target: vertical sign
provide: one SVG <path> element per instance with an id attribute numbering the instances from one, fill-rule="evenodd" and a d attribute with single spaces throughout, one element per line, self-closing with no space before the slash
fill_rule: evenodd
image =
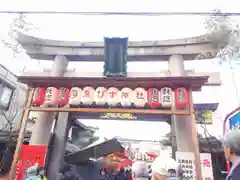
<path id="1" fill-rule="evenodd" d="M 47 146 L 40 146 L 26 145 L 22 145 L 22 146 L 18 163 L 17 168 L 16 174 L 17 178 L 17 180 L 23 180 L 24 178 L 24 174 L 26 170 L 27 169 L 31 166 L 32 166 L 37 163 L 38 163 L 39 167 L 44 167 L 45 162 L 45 158 L 47 150 Z"/>
<path id="2" fill-rule="evenodd" d="M 183 169 L 183 174 L 184 178 L 191 180 L 195 180 L 196 179 L 196 175 L 195 160 L 194 153 L 190 152 L 181 152 L 177 151 L 176 154 L 176 160 L 181 166 L 182 171 Z"/>
<path id="3" fill-rule="evenodd" d="M 200 156 L 201 163 L 202 179 L 205 180 L 214 180 L 213 175 L 213 169 L 212 165 L 211 154 L 209 153 L 201 153 Z"/>

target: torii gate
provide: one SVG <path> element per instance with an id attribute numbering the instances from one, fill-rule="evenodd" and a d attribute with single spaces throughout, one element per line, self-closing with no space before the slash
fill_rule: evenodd
<path id="1" fill-rule="evenodd" d="M 46 106 L 45 108 L 30 108 L 31 96 L 27 105 L 27 111 L 44 111 L 36 123 L 36 128 L 32 138 L 31 143 L 36 144 L 46 144 L 49 136 L 52 115 L 51 112 L 125 112 L 151 114 L 173 115 L 172 126 L 176 134 L 178 150 L 195 152 L 197 173 L 197 179 L 201 179 L 201 174 L 199 153 L 198 144 L 196 136 L 196 126 L 192 101 L 192 90 L 199 90 L 202 85 L 221 85 L 218 73 L 202 73 L 186 72 L 184 69 L 184 60 L 190 60 L 195 59 L 197 55 L 204 53 L 210 54 L 210 58 L 217 50 L 213 48 L 212 43 L 202 37 L 195 37 L 191 38 L 164 41 L 146 42 L 129 42 L 129 61 L 169 61 L 169 71 L 160 73 L 128 73 L 128 77 L 124 79 L 119 79 L 122 83 L 119 88 L 126 86 L 135 88 L 139 83 L 146 88 L 157 87 L 161 88 L 166 85 L 175 88 L 183 87 L 187 88 L 189 95 L 189 107 L 188 111 L 170 110 L 155 110 L 151 109 L 147 110 L 131 109 L 100 109 L 90 108 L 86 109 L 78 108 L 51 108 Z M 57 87 L 61 86 L 67 88 L 73 87 L 73 83 L 81 87 L 91 84 L 108 87 L 109 82 L 115 84 L 115 79 L 104 78 L 101 73 L 88 74 L 90 73 L 66 72 L 68 61 L 101 61 L 103 58 L 103 43 L 93 42 L 68 42 L 49 40 L 28 36 L 20 33 L 18 37 L 18 41 L 25 48 L 28 55 L 35 59 L 39 59 L 54 60 L 53 68 L 51 73 L 25 73 L 23 77 L 19 77 L 19 81 L 28 85 L 33 88 L 40 87 Z M 35 77 L 26 77 L 30 75 Z M 61 76 L 66 76 L 61 78 Z M 27 114 L 26 112 L 25 119 Z"/>

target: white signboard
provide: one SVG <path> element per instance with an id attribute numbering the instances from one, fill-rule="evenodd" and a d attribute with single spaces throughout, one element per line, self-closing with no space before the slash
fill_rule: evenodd
<path id="1" fill-rule="evenodd" d="M 213 169 L 212 165 L 211 154 L 209 153 L 201 153 L 200 156 L 201 163 L 202 179 L 207 180 L 214 180 L 213 175 Z"/>
<path id="2" fill-rule="evenodd" d="M 197 179 L 196 178 L 196 175 L 195 160 L 194 154 L 191 152 L 181 152 L 177 151 L 176 154 L 176 160 L 181 166 L 181 168 L 183 171 L 184 172 L 183 175 L 186 179 L 193 180 Z"/>

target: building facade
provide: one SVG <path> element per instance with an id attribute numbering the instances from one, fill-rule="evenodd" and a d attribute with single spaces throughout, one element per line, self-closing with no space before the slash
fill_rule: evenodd
<path id="1" fill-rule="evenodd" d="M 0 65 L 0 124 L 1 130 L 8 130 L 12 127 L 14 129 L 18 129 L 20 126 L 21 121 L 22 117 L 24 104 L 27 97 L 27 88 L 26 86 L 22 84 L 17 82 L 17 78 L 15 74 L 14 74 L 6 68 L 4 66 Z"/>

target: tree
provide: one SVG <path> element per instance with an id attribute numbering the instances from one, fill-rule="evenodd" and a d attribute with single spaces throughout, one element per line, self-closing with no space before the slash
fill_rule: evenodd
<path id="1" fill-rule="evenodd" d="M 7 139 L 7 144 L 6 142 L 5 148 L 1 155 L 2 155 L 2 157 L 0 161 L 0 169 L 3 169 L 3 166 L 6 165 L 6 161 L 9 161 L 9 157 L 12 156 L 10 148 L 11 145 L 13 140 L 13 133 L 15 120 L 16 118 L 21 116 L 23 105 L 24 107 L 24 100 L 22 101 L 18 98 L 23 95 L 21 91 L 18 86 L 20 85 L 18 85 L 11 99 L 10 106 L 8 110 L 1 109 L 0 111 L 0 115 L 4 118 L 5 122 L 1 128 L 1 129 L 6 131 L 7 133 L 5 139 Z M 18 14 L 13 20 L 9 28 L 8 35 L 6 38 L 1 39 L 1 41 L 5 46 L 6 47 L 12 50 L 13 58 L 12 56 L 13 60 L 17 55 L 21 53 L 22 51 L 21 45 L 16 41 L 18 31 L 26 32 L 33 28 L 32 24 L 27 22 L 26 20 L 26 16 L 23 14 Z"/>
<path id="2" fill-rule="evenodd" d="M 28 32 L 33 29 L 35 29 L 32 23 L 28 22 L 27 19 L 26 15 L 22 13 L 23 14 L 18 14 L 13 20 L 9 28 L 8 35 L 6 38 L 2 39 L 1 40 L 1 41 L 5 46 L 6 47 L 12 50 L 13 54 L 13 58 L 17 57 L 15 56 L 21 53 L 23 49 L 22 49 L 21 45 L 17 42 L 17 35 L 19 31 L 22 32 Z"/>
<path id="3" fill-rule="evenodd" d="M 213 41 L 213 46 L 218 49 L 220 49 L 219 53 L 216 55 L 221 58 L 220 59 L 220 63 L 227 61 L 237 60 L 239 57 L 240 45 L 239 41 L 240 33 L 239 25 L 234 22 L 233 19 L 226 15 L 226 14 L 222 13 L 220 9 L 214 9 L 212 15 L 213 16 L 209 16 L 204 20 L 204 24 L 207 31 L 208 32 L 207 37 L 212 43 Z"/>
<path id="4" fill-rule="evenodd" d="M 222 13 L 220 9 L 214 9 L 213 12 L 212 16 L 207 17 L 204 22 L 205 27 L 208 32 L 207 38 L 211 41 L 213 42 L 213 46 L 219 50 L 217 57 L 219 57 L 219 62 L 220 64 L 225 63 L 229 64 L 228 65 L 231 70 L 231 74 L 233 82 L 233 84 L 235 88 L 235 92 L 239 105 L 240 103 L 240 95 L 239 95 L 236 81 L 234 71 L 234 65 L 238 64 L 240 63 L 239 58 L 240 60 L 240 30 L 239 26 L 233 19 L 226 15 L 227 14 Z"/>
<path id="5" fill-rule="evenodd" d="M 18 54 L 22 52 L 22 48 L 20 44 L 17 41 L 17 35 L 19 31 L 23 32 L 27 32 L 30 30 L 34 29 L 34 25 L 26 20 L 26 15 L 22 13 L 20 14 L 19 14 L 14 18 L 13 19 L 11 24 L 10 25 L 7 38 L 1 39 L 1 41 L 5 46 L 6 47 L 12 50 L 13 56 L 14 59 Z M 5 118 L 6 122 L 5 127 L 2 128 L 7 128 L 11 133 L 11 131 L 13 127 L 13 122 L 16 116 L 18 116 L 24 105 L 25 104 L 18 104 L 21 103 L 25 103 L 23 102 L 19 102 L 18 98 L 17 100 L 15 99 L 19 97 L 17 96 L 23 96 L 21 95 L 20 95 L 18 89 L 20 87 L 16 87 L 15 93 L 14 94 L 11 100 L 12 101 L 11 104 L 10 109 L 7 111 L 1 110 L 0 114 Z"/>

